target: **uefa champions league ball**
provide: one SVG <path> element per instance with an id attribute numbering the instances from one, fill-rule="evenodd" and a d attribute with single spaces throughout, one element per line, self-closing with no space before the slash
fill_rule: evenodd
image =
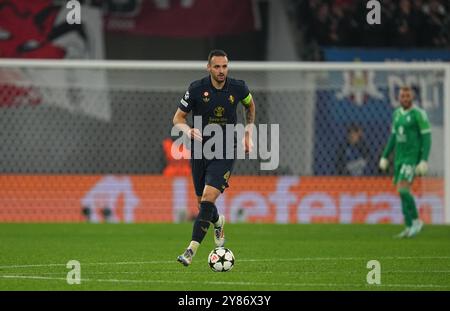
<path id="1" fill-rule="evenodd" d="M 218 247 L 216 248 L 210 252 L 208 259 L 208 263 L 211 269 L 215 272 L 225 272 L 229 271 L 233 268 L 235 260 L 233 253 L 229 249 L 222 247 Z"/>

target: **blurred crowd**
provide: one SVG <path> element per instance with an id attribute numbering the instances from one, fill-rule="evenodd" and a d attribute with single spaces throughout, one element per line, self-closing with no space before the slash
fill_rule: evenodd
<path id="1" fill-rule="evenodd" d="M 370 9 L 366 9 L 367 0 L 292 0 L 292 4 L 295 8 L 297 25 L 304 35 L 305 43 L 316 44 L 323 46 L 358 47 L 428 47 L 450 47 L 450 0 L 380 0 L 381 6 L 381 25 L 369 25 L 365 19 Z"/>

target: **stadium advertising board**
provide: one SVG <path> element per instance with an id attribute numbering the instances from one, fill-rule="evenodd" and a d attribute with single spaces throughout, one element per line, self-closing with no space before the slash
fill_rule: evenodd
<path id="1" fill-rule="evenodd" d="M 131 176 L 69 175 L 27 175 L 2 175 L 0 179 L 0 222 L 77 222 L 88 221 L 82 213 L 83 208 L 91 210 L 90 222 L 105 222 L 104 208 L 109 208 L 109 222 L 177 222 L 190 220 L 196 213 L 196 200 L 190 177 L 171 177 L 135 175 Z M 232 186 L 218 199 L 216 206 L 232 222 L 295 223 L 402 223 L 401 204 L 390 177 L 295 177 L 287 176 L 275 177 L 233 176 L 230 180 Z M 442 223 L 444 216 L 444 201 L 443 178 L 417 178 L 413 190 L 421 217 L 426 223 Z"/>

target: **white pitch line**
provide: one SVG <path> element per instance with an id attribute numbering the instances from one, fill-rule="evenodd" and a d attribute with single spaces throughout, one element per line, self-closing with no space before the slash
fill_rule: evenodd
<path id="1" fill-rule="evenodd" d="M 126 283 L 148 284 L 155 283 L 180 284 L 190 284 L 194 283 L 208 285 L 230 285 L 253 286 L 276 286 L 299 287 L 362 287 L 366 288 L 371 287 L 371 288 L 380 287 L 394 287 L 417 288 L 450 288 L 450 285 L 422 284 L 382 284 L 374 286 L 370 286 L 366 284 L 350 284 L 328 283 L 277 283 L 269 282 L 271 283 L 259 282 L 238 282 L 216 281 L 185 281 L 163 280 L 138 280 L 116 279 L 81 279 L 81 282 Z M 62 278 L 38 276 L 3 275 L 0 278 L 11 279 L 20 279 L 43 280 L 66 280 L 66 278 Z"/>
<path id="2" fill-rule="evenodd" d="M 420 256 L 416 257 L 412 256 L 397 256 L 399 257 L 391 256 L 384 257 L 370 256 L 365 257 L 310 257 L 288 258 L 276 258 L 254 259 L 240 259 L 239 262 L 281 262 L 304 261 L 333 261 L 331 260 L 340 261 L 365 260 L 371 259 L 384 260 L 399 260 L 422 259 L 427 259 L 431 260 L 438 259 L 450 259 L 450 256 Z M 108 262 L 86 263 L 82 262 L 81 265 L 123 265 L 158 264 L 165 264 L 176 263 L 176 260 L 157 260 L 153 261 L 143 261 L 115 262 Z M 56 263 L 51 263 L 49 264 L 41 264 L 19 265 L 8 265 L 0 266 L 0 269 L 20 268 L 39 267 L 66 266 L 66 264 Z"/>
<path id="3" fill-rule="evenodd" d="M 364 260 L 368 260 L 369 258 L 373 259 L 394 260 L 399 260 L 422 259 L 450 259 L 450 256 L 422 256 L 418 257 L 408 256 L 397 256 L 399 257 L 391 256 L 378 257 L 376 256 L 369 256 L 365 257 L 310 257 L 288 258 L 280 258 L 258 259 L 242 259 L 238 261 L 251 262 L 276 261 L 312 261 L 316 260 L 321 261 L 341 260 L 341 261 Z"/>
<path id="4" fill-rule="evenodd" d="M 61 266 L 65 266 L 65 264 L 57 264 L 53 263 L 51 264 L 39 264 L 21 265 L 14 265 L 0 266 L 0 269 L 19 268 L 38 267 L 44 267 Z"/>
<path id="5" fill-rule="evenodd" d="M 176 262 L 177 261 L 171 260 L 172 261 L 166 260 L 162 260 L 160 261 L 147 261 L 125 262 L 108 262 L 86 263 L 82 263 L 82 265 L 130 265 L 149 264 L 164 264 Z M 0 266 L 0 269 L 18 268 L 39 267 L 63 266 L 64 266 L 65 268 L 66 264 L 56 263 L 51 263 L 49 264 L 41 264 L 19 265 L 10 265 Z"/>
<path id="6" fill-rule="evenodd" d="M 319 270 L 315 271 L 250 271 L 239 271 L 240 274 L 284 274 L 293 275 L 316 274 L 366 274 L 368 271 L 338 271 Z M 210 272 L 188 271 L 183 271 L 119 271 L 85 272 L 86 274 L 91 275 L 119 274 L 175 274 L 197 274 L 208 273 Z M 388 270 L 390 271 L 384 270 L 383 273 L 413 274 L 436 273 L 450 273 L 450 270 Z M 65 272 L 36 272 L 35 275 L 61 275 L 65 274 Z M 29 275 L 35 273 L 29 272 L 23 272 Z"/>
<path id="7" fill-rule="evenodd" d="M 67 281 L 67 278 L 55 277 L 36 276 L 17 275 L 0 275 L 0 278 L 11 279 L 27 279 L 46 280 L 63 280 Z"/>

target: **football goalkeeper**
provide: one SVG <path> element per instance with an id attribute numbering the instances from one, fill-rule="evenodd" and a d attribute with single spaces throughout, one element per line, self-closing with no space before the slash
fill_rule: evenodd
<path id="1" fill-rule="evenodd" d="M 394 176 L 393 181 L 400 196 L 403 215 L 406 228 L 399 234 L 395 237 L 402 238 L 409 238 L 418 234 L 422 230 L 423 223 L 419 218 L 417 209 L 413 195 L 411 193 L 411 186 L 415 175 L 425 175 L 427 171 L 428 167 L 427 163 L 431 145 L 431 130 L 426 111 L 414 106 L 412 102 L 414 97 L 411 87 L 401 87 L 399 94 L 399 99 L 401 106 L 394 111 L 390 137 L 379 162 L 379 166 L 384 172 L 388 167 L 389 163 L 387 159 L 395 147 Z"/>

